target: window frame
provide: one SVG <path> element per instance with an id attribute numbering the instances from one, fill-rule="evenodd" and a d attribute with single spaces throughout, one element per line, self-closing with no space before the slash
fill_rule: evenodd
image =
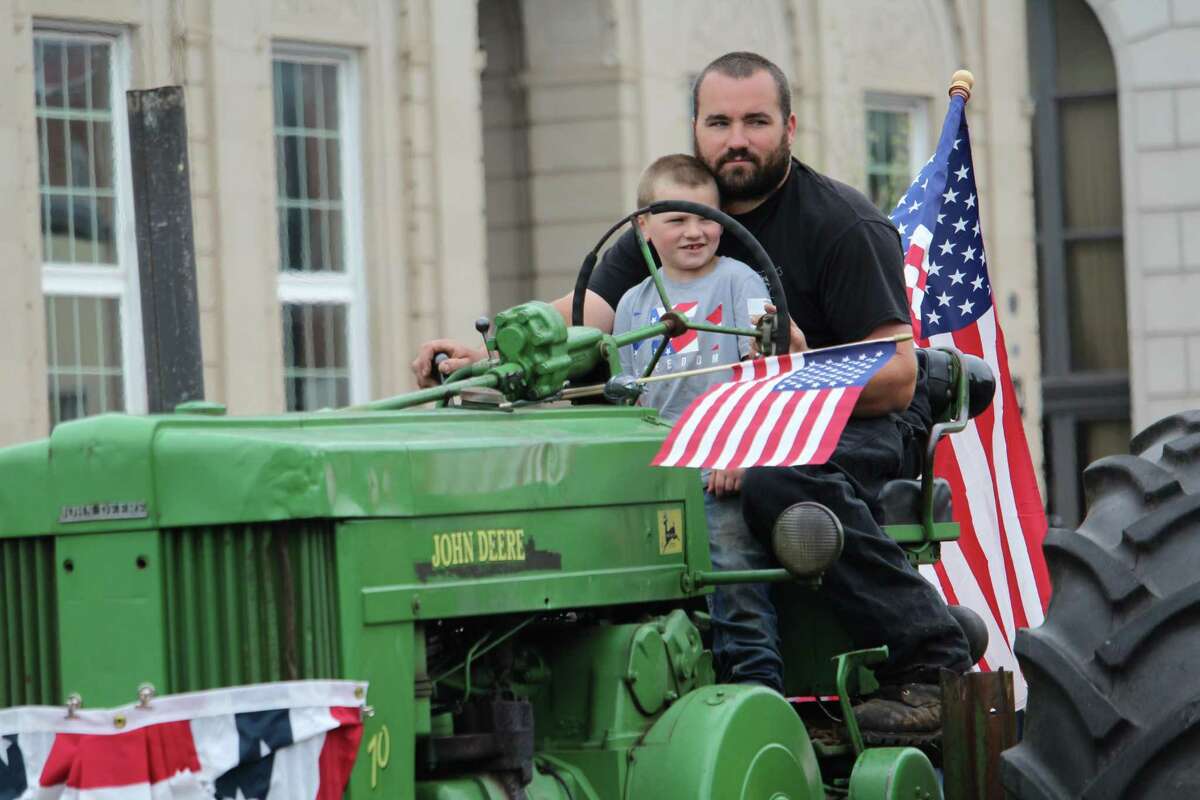
<path id="1" fill-rule="evenodd" d="M 876 111 L 908 115 L 910 121 L 910 134 L 907 177 L 915 177 L 927 161 L 927 153 L 932 152 L 929 139 L 930 135 L 929 98 L 921 96 L 884 93 L 880 92 L 867 92 L 863 103 L 864 181 L 864 192 L 870 192 L 871 165 L 869 149 L 866 145 L 869 132 L 868 126 L 869 112 Z M 891 208 L 884 209 L 884 213 L 890 212 Z"/>
<path id="2" fill-rule="evenodd" d="M 119 301 L 124 402 L 122 412 L 142 415 L 148 411 L 136 233 L 135 227 L 128 120 L 124 98 L 131 85 L 132 52 L 130 31 L 124 26 L 35 19 L 29 44 L 31 48 L 38 38 L 106 44 L 111 48 L 109 83 L 113 152 L 115 245 L 117 256 L 116 265 L 97 263 L 90 266 L 45 260 L 43 236 L 39 235 L 42 298 L 68 296 L 94 298 L 115 298 Z M 38 182 L 39 232 L 43 205 L 40 178 Z M 48 350 L 45 375 L 49 376 L 50 363 Z M 34 106 L 34 125 L 39 126 L 37 110 Z"/>
<path id="3" fill-rule="evenodd" d="M 1038 293 L 1041 357 L 1042 423 L 1046 457 L 1045 473 L 1051 525 L 1074 527 L 1083 519 L 1081 474 L 1082 426 L 1088 423 L 1128 422 L 1131 411 L 1129 370 L 1088 370 L 1074 364 L 1069 316 L 1071 296 L 1068 287 L 1067 248 L 1071 242 L 1089 241 L 1124 241 L 1124 224 L 1110 228 L 1073 228 L 1066 225 L 1065 204 L 1066 183 L 1063 164 L 1060 110 L 1063 105 L 1083 99 L 1115 98 L 1119 124 L 1120 102 L 1116 81 L 1110 90 L 1063 91 L 1058 87 L 1056 30 L 1057 18 L 1054 4 L 1026 0 L 1031 94 L 1036 109 L 1031 124 L 1034 155 L 1034 192 L 1037 228 L 1038 262 Z M 1115 65 L 1115 52 L 1105 38 Z M 1128 281 L 1128 260 L 1123 264 Z M 1118 123 L 1118 144 L 1122 134 Z"/>
<path id="4" fill-rule="evenodd" d="M 337 68 L 339 165 L 342 203 L 343 260 L 344 272 L 306 272 L 281 269 L 282 256 L 278 254 L 274 268 L 278 277 L 277 297 L 281 313 L 283 304 L 340 304 L 346 307 L 346 328 L 350 402 L 356 404 L 368 401 L 370 390 L 370 366 L 367 295 L 362 216 L 361 127 L 361 86 L 357 52 L 349 48 L 278 41 L 273 43 L 270 62 L 272 110 L 275 103 L 274 64 L 278 60 L 312 64 L 332 65 Z M 274 210 L 278 227 L 279 176 L 276 174 Z M 277 124 L 272 111 L 272 148 L 276 148 Z"/>

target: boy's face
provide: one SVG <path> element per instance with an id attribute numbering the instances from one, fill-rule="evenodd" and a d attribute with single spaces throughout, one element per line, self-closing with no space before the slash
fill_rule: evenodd
<path id="1" fill-rule="evenodd" d="M 722 231 L 720 224 L 692 214 L 677 212 L 666 212 L 639 217 L 638 223 L 647 239 L 653 242 L 664 265 L 683 270 L 696 270 L 706 266 L 715 255 Z M 718 208 L 719 198 L 715 185 L 711 183 L 696 187 L 682 186 L 668 180 L 660 180 L 655 187 L 654 196 L 655 201 L 674 200 L 688 201 Z"/>

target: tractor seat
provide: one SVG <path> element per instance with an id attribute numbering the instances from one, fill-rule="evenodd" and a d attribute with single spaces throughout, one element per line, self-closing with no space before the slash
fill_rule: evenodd
<path id="1" fill-rule="evenodd" d="M 883 510 L 884 525 L 903 524 L 921 524 L 921 481 L 913 479 L 896 479 L 885 484 L 879 496 L 879 503 Z M 948 481 L 942 478 L 935 478 L 933 492 L 933 522 L 951 522 L 951 489 Z"/>

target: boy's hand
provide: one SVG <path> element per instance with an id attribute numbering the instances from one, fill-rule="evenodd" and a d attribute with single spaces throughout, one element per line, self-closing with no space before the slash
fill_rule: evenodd
<path id="1" fill-rule="evenodd" d="M 710 471 L 706 490 L 718 497 L 739 493 L 744 469 L 739 468 L 730 470 L 714 470 Z"/>
<path id="2" fill-rule="evenodd" d="M 790 338 L 789 352 L 797 353 L 809 349 L 804 334 L 793 319 L 789 318 L 790 330 L 789 340 Z M 758 344 L 757 340 L 751 340 L 751 357 L 758 358 L 761 354 L 758 349 Z M 766 303 L 764 308 L 767 313 L 776 313 L 777 307 L 770 303 Z M 757 324 L 759 317 L 755 317 L 752 321 L 753 324 Z"/>

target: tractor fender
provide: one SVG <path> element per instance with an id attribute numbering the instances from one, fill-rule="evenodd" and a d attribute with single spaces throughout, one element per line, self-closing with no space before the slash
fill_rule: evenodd
<path id="1" fill-rule="evenodd" d="M 919 750 L 909 747 L 878 747 L 864 750 L 857 759 L 851 774 L 849 788 L 849 800 L 942 800 L 943 795 L 937 775 L 928 757 Z"/>
<path id="2" fill-rule="evenodd" d="M 816 757 L 803 723 L 781 695 L 765 687 L 749 685 L 709 685 L 686 694 L 661 716 L 631 752 L 625 800 L 822 800 L 825 796 Z"/>

